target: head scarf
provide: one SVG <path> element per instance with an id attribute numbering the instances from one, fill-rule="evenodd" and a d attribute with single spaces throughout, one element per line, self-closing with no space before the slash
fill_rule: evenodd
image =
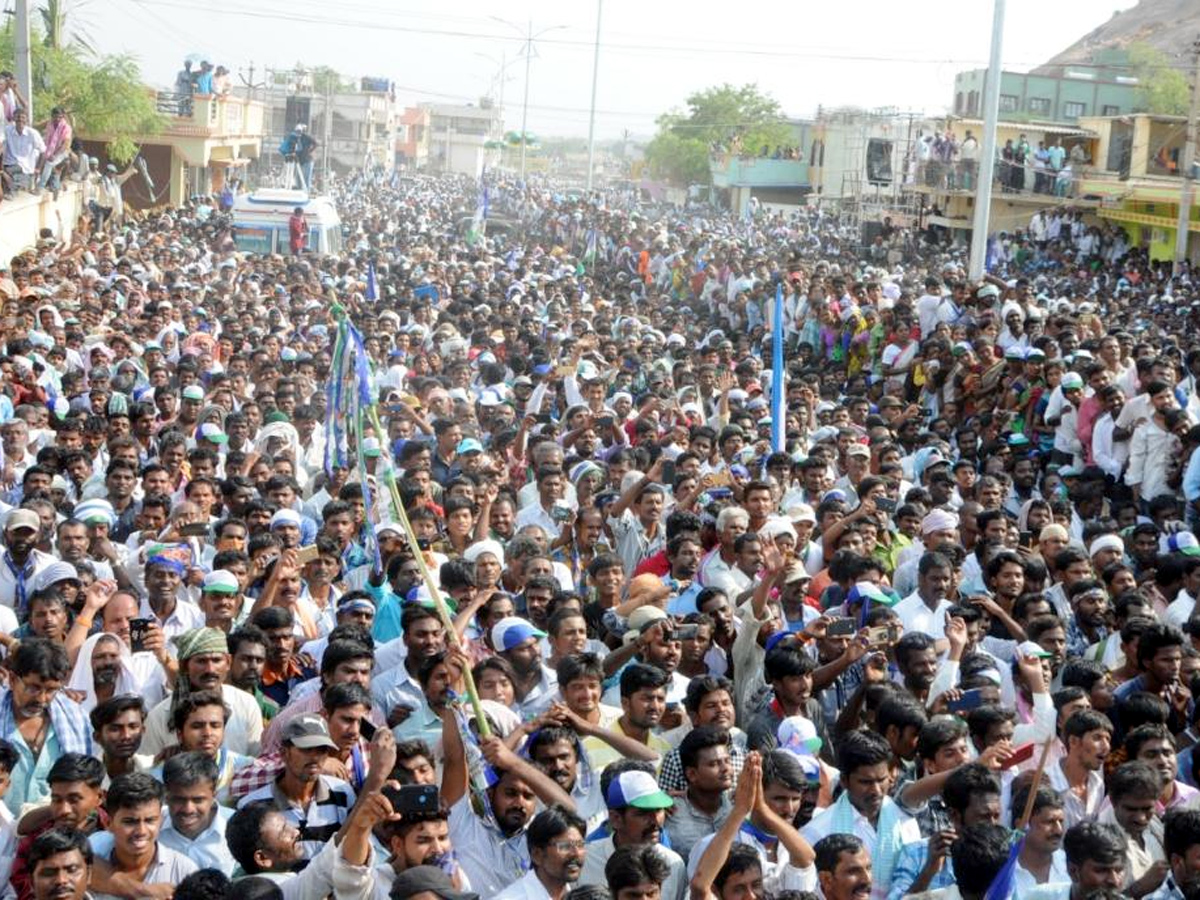
<path id="1" fill-rule="evenodd" d="M 67 686 L 69 690 L 85 694 L 81 704 L 85 713 L 89 713 L 98 704 L 91 659 L 100 640 L 109 639 L 115 641 L 118 647 L 120 672 L 113 694 L 142 693 L 142 687 L 138 682 L 133 671 L 131 651 L 124 641 L 114 634 L 102 632 L 90 636 L 81 647 Z"/>
<path id="2" fill-rule="evenodd" d="M 191 693 L 190 682 L 183 664 L 192 657 L 205 654 L 228 653 L 228 643 L 226 634 L 218 629 L 207 627 L 201 627 L 184 632 L 174 639 L 177 650 L 177 656 L 180 666 L 172 699 L 172 711 L 183 697 Z"/>

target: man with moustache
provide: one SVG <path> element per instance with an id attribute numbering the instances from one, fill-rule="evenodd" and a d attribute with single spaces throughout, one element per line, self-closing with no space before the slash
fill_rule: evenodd
<path id="1" fill-rule="evenodd" d="M 29 638 L 20 643 L 10 658 L 8 686 L 0 691 L 0 736 L 16 748 L 19 758 L 11 773 L 11 787 L 3 799 L 14 815 L 19 814 L 23 805 L 45 799 L 50 793 L 46 775 L 55 761 L 66 753 L 93 754 L 91 730 L 81 706 L 62 694 L 70 668 L 64 648 L 44 638 Z"/>
<path id="2" fill-rule="evenodd" d="M 495 896 L 495 900 L 563 900 L 582 874 L 586 843 L 584 839 L 586 825 L 582 819 L 562 807 L 552 806 L 536 815 L 525 832 L 531 865 L 530 870 L 519 880 Z"/>
<path id="3" fill-rule="evenodd" d="M 32 873 L 33 894 L 34 900 L 86 900 L 92 873 L 93 853 L 86 836 L 82 832 L 72 829 L 62 828 L 49 831 L 35 839 L 28 855 L 28 863 Z"/>
<path id="4" fill-rule="evenodd" d="M 681 900 L 688 886 L 684 861 L 677 853 L 661 844 L 668 809 L 675 805 L 674 800 L 659 788 L 653 773 L 653 765 L 642 761 L 626 760 L 610 765 L 602 774 L 601 785 L 608 809 L 608 832 L 596 835 L 588 842 L 581 884 L 606 884 L 605 868 L 610 858 L 620 849 L 628 846 L 650 844 L 668 869 L 668 875 L 662 885 L 661 896 L 665 900 Z"/>

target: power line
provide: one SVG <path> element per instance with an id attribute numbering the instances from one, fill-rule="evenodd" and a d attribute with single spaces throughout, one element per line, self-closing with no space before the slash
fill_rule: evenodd
<path id="1" fill-rule="evenodd" d="M 849 51 L 836 53 L 816 48 L 771 49 L 760 47 L 701 46 L 631 43 L 616 41 L 604 41 L 605 51 L 711 56 L 716 55 L 863 62 L 874 62 L 929 66 L 958 65 L 980 67 L 984 61 L 977 59 L 890 56 Z M 352 28 L 357 29 L 462 38 L 474 38 L 524 44 L 524 38 L 509 34 L 453 28 L 420 27 L 362 21 L 275 10 L 268 11 L 189 2 L 185 0 L 158 0 L 158 5 L 163 6 L 267 20 Z M 591 41 L 582 38 L 544 37 L 539 39 L 541 43 L 571 47 L 591 47 Z M 1105 64 L 1079 63 L 1089 68 L 1128 71 L 1139 67 L 1128 64 Z M 1148 70 L 1171 70 L 1190 71 L 1191 67 L 1183 64 L 1164 63 L 1142 67 Z M 1038 65 L 1014 62 L 1010 61 L 1009 66 Z M 380 14 L 380 10 L 371 10 L 372 14 Z"/>

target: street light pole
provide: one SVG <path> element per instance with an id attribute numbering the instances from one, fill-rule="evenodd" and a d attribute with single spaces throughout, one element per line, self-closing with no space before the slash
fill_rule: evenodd
<path id="1" fill-rule="evenodd" d="M 593 185 L 594 148 L 595 150 L 594 136 L 600 43 L 603 4 L 603 0 L 597 0 L 597 19 L 594 50 L 592 89 L 589 121 L 588 154 L 586 189 L 591 192 Z"/>
<path id="2" fill-rule="evenodd" d="M 1005 0 L 994 0 L 994 12 L 990 56 L 984 95 L 984 134 L 976 190 L 973 224 L 969 258 L 969 278 L 978 281 L 985 271 L 994 164 L 1000 90 L 1002 41 L 1005 12 Z"/>
<path id="3" fill-rule="evenodd" d="M 525 52 L 526 58 L 523 106 L 521 131 L 520 178 L 524 183 L 526 172 L 527 130 L 527 121 L 530 78 L 530 70 L 532 55 L 533 43 L 532 20 L 528 21 L 528 28 Z"/>

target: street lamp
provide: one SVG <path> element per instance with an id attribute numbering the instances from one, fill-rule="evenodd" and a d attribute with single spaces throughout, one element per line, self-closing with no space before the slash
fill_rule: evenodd
<path id="1" fill-rule="evenodd" d="M 567 25 L 554 25 L 534 33 L 531 18 L 527 23 L 527 27 L 523 29 L 515 23 L 495 16 L 490 16 L 493 20 L 509 26 L 524 36 L 525 77 L 522 117 L 521 138 L 520 175 L 523 182 L 526 174 L 527 122 L 530 76 L 530 66 L 534 48 L 534 41 L 553 31 L 567 29 Z"/>

